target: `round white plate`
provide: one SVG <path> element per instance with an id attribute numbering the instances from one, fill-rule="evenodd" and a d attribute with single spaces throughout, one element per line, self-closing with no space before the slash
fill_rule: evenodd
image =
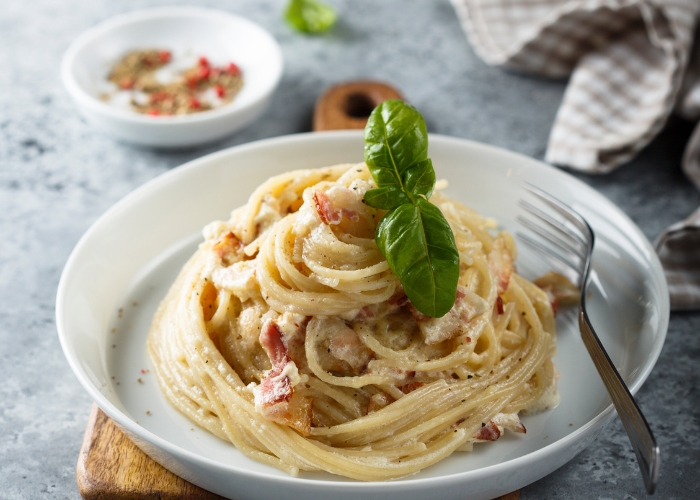
<path id="1" fill-rule="evenodd" d="M 411 477 L 385 483 L 362 483 L 323 473 L 304 473 L 296 478 L 247 458 L 232 446 L 190 423 L 167 403 L 158 387 L 145 352 L 145 341 L 153 312 L 183 264 L 201 240 L 200 231 L 209 221 L 227 219 L 232 209 L 245 203 L 252 190 L 269 177 L 287 170 L 363 160 L 363 139 L 360 130 L 286 136 L 231 148 L 188 163 L 153 180 L 120 201 L 91 227 L 73 251 L 62 276 L 57 295 L 57 325 L 64 352 L 79 380 L 101 408 L 150 456 L 185 479 L 216 493 L 241 500 L 258 498 L 353 499 L 488 499 L 518 489 L 557 469 L 585 448 L 614 415 L 610 400 L 584 347 L 572 312 L 558 317 L 558 353 L 554 361 L 562 375 L 558 384 L 562 402 L 555 409 L 523 418 L 528 431 L 524 436 L 507 435 L 495 443 L 476 445 L 474 453 L 458 453 Z M 634 394 L 649 374 L 662 348 L 669 317 L 668 293 L 662 270 L 653 248 L 632 221 L 603 196 L 566 173 L 529 158 L 489 146 L 442 136 L 430 136 L 430 153 L 438 177 L 450 181 L 446 193 L 499 222 L 514 233 L 518 198 L 525 180 L 566 201 L 587 219 L 597 235 L 588 312 L 610 355 Z M 532 279 L 548 268 L 521 246 L 518 266 L 520 273 Z"/>

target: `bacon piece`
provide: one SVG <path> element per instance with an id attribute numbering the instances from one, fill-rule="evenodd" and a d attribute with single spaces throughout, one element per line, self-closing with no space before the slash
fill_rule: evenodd
<path id="1" fill-rule="evenodd" d="M 239 298 L 241 302 L 244 302 L 259 292 L 259 285 L 256 274 L 256 260 L 239 260 L 221 268 L 215 269 L 212 275 L 214 284 L 220 289 L 224 289 L 230 292 Z"/>
<path id="2" fill-rule="evenodd" d="M 388 303 L 395 306 L 401 307 L 409 302 L 409 299 L 401 287 L 393 296 L 389 298 Z"/>
<path id="3" fill-rule="evenodd" d="M 268 320 L 262 325 L 259 341 L 271 361 L 272 367 L 265 375 L 254 391 L 256 409 L 266 418 L 276 422 L 293 428 L 305 435 L 309 435 L 312 416 L 312 399 L 295 393 L 290 375 L 298 376 L 296 365 L 290 358 L 282 331 L 274 321 Z"/>
<path id="4" fill-rule="evenodd" d="M 404 385 L 400 387 L 400 390 L 405 394 L 407 394 L 423 386 L 424 384 L 423 382 L 415 381 Z"/>
<path id="5" fill-rule="evenodd" d="M 517 413 L 498 413 L 491 421 L 495 424 L 501 428 L 501 433 L 503 428 L 504 428 L 517 433 L 526 433 L 526 429 L 520 420 Z"/>
<path id="6" fill-rule="evenodd" d="M 396 400 L 392 396 L 385 392 L 379 392 L 370 397 L 367 410 L 368 414 L 375 412 L 387 406 Z"/>
<path id="7" fill-rule="evenodd" d="M 549 272 L 533 281 L 533 283 L 543 289 L 547 294 L 553 309 L 555 316 L 560 305 L 565 307 L 577 305 L 580 301 L 581 291 L 570 281 L 565 276 L 550 270 Z"/>
<path id="8" fill-rule="evenodd" d="M 281 370 L 277 373 L 269 373 L 261 382 L 259 386 L 260 390 L 255 396 L 261 395 L 255 398 L 255 403 L 257 407 L 263 408 L 270 407 L 282 402 L 287 402 L 291 399 L 293 392 L 289 377 L 285 375 L 281 376 L 282 372 Z"/>
<path id="9" fill-rule="evenodd" d="M 313 399 L 306 397 L 296 397 L 295 395 L 290 403 L 290 414 L 289 425 L 297 430 L 306 436 L 309 436 L 311 432 L 312 408 Z"/>
<path id="10" fill-rule="evenodd" d="M 219 258 L 224 266 L 228 266 L 234 262 L 241 260 L 243 257 L 243 252 L 244 244 L 231 232 L 229 232 L 213 245 L 212 250 Z"/>
<path id="11" fill-rule="evenodd" d="M 354 211 L 341 208 L 335 208 L 327 194 L 322 191 L 314 191 L 313 196 L 317 211 L 323 223 L 327 225 L 336 225 L 341 223 L 343 216 L 354 222 L 359 221 L 359 215 Z"/>
<path id="12" fill-rule="evenodd" d="M 355 331 L 343 320 L 337 317 L 330 317 L 318 316 L 311 319 L 309 323 L 312 328 L 322 332 L 323 342 L 316 346 L 318 360 L 323 369 L 330 372 L 359 374 L 363 372 L 367 367 L 374 354 L 372 350 L 367 348 L 362 342 Z"/>
<path id="13" fill-rule="evenodd" d="M 272 370 L 274 371 L 279 368 L 280 372 L 289 360 L 287 353 L 287 349 L 282 338 L 282 333 L 277 324 L 271 320 L 267 320 L 262 328 L 259 339 L 261 345 L 268 355 L 273 366 Z"/>
<path id="14" fill-rule="evenodd" d="M 263 414 L 268 419 L 295 429 L 305 436 L 310 435 L 311 429 L 313 398 L 303 397 L 294 392 L 289 402 L 282 402 L 266 408 Z"/>
<path id="15" fill-rule="evenodd" d="M 476 441 L 495 441 L 502 435 L 505 429 L 522 434 L 526 433 L 526 429 L 516 413 L 499 413 L 481 428 L 472 438 Z"/>
<path id="16" fill-rule="evenodd" d="M 488 263 L 490 270 L 497 276 L 498 293 L 502 294 L 508 287 L 513 269 L 513 257 L 509 251 L 504 237 L 500 235 L 494 240 L 494 244 L 488 255 Z"/>
<path id="17" fill-rule="evenodd" d="M 304 342 L 305 344 L 306 330 L 308 323 L 311 318 L 296 313 L 284 312 L 276 321 L 278 329 L 282 332 L 282 338 L 287 348 L 287 354 L 300 370 L 307 366 Z"/>
<path id="18" fill-rule="evenodd" d="M 317 211 L 323 223 L 327 225 L 340 223 L 342 215 L 339 211 L 334 211 L 332 206 L 330 200 L 324 192 L 320 191 L 315 191 L 313 195 Z"/>
<path id="19" fill-rule="evenodd" d="M 358 312 L 353 319 L 353 321 L 358 321 L 363 322 L 375 318 L 377 313 L 378 309 L 377 305 L 373 304 L 362 307 Z"/>
<path id="20" fill-rule="evenodd" d="M 458 285 L 454 307 L 441 318 L 431 318 L 421 313 L 411 304 L 411 312 L 419 327 L 427 345 L 434 345 L 469 332 L 469 324 L 472 319 L 488 310 L 488 305 L 482 298 L 464 287 Z"/>
<path id="21" fill-rule="evenodd" d="M 345 362 L 350 368 L 353 373 L 358 374 L 363 372 L 366 368 L 374 353 L 362 343 L 355 331 L 345 325 L 345 327 L 336 329 L 331 335 L 328 349 L 331 355 L 337 359 Z"/>
<path id="22" fill-rule="evenodd" d="M 482 427 L 474 436 L 475 439 L 481 441 L 495 441 L 501 436 L 501 432 L 499 428 L 492 420 L 487 423 L 482 425 Z"/>
<path id="23" fill-rule="evenodd" d="M 272 368 L 266 373 L 259 386 L 259 390 L 256 394 L 255 402 L 257 407 L 267 407 L 281 402 L 290 400 L 293 392 L 289 376 L 283 373 L 286 366 L 291 360 L 288 355 L 286 346 L 283 341 L 281 332 L 274 321 L 268 320 L 263 324 L 259 338 L 259 342 L 267 354 L 272 364 Z"/>

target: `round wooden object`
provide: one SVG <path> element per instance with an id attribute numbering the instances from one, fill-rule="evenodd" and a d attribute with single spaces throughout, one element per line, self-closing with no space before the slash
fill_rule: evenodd
<path id="1" fill-rule="evenodd" d="M 340 84 L 329 88 L 316 102 L 313 119 L 313 131 L 356 129 L 363 129 L 372 110 L 381 103 L 390 99 L 404 99 L 398 90 L 387 84 L 375 81 L 357 81 Z"/>

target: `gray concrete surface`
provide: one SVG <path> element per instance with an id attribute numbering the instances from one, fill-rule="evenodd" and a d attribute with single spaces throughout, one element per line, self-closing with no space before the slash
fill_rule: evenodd
<path id="1" fill-rule="evenodd" d="M 53 307 L 58 280 L 69 253 L 90 224 L 124 195 L 165 171 L 211 151 L 259 139 L 310 130 L 313 103 L 327 85 L 358 78 L 380 79 L 396 84 L 423 113 L 431 131 L 485 142 L 540 158 L 566 83 L 508 73 L 485 65 L 471 50 L 448 1 L 364 0 L 333 1 L 341 20 L 330 34 L 310 38 L 291 32 L 281 19 L 284 0 L 193 0 L 189 3 L 219 8 L 249 17 L 271 31 L 282 45 L 286 64 L 283 80 L 269 110 L 254 125 L 225 141 L 205 149 L 161 153 L 120 144 L 94 132 L 77 114 L 59 80 L 59 60 L 71 41 L 89 27 L 116 14 L 148 6 L 179 4 L 177 0 L 3 0 L 0 8 L 0 499 L 78 499 L 75 465 L 91 403 L 63 357 L 56 332 Z M 657 499 L 700 499 L 699 454 L 700 313 L 672 314 L 666 345 L 651 376 L 637 396 L 656 434 L 664 454 Z M 688 215 L 700 202 L 700 196 L 681 175 L 679 159 L 692 125 L 673 118 L 663 133 L 635 161 L 602 178 L 576 174 L 625 210 L 651 240 L 666 226 Z M 553 474 L 523 489 L 521 499 L 640 499 L 646 497 L 627 438 L 617 420 L 585 451 Z"/>

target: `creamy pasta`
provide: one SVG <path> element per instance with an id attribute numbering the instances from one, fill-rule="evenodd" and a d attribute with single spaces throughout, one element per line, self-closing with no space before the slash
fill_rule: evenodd
<path id="1" fill-rule="evenodd" d="M 374 242 L 375 228 L 384 213 L 363 203 L 364 193 L 375 185 L 364 163 L 295 171 L 271 178 L 253 193 L 247 204 L 233 211 L 230 220 L 212 223 L 204 229 L 204 241 L 184 267 L 154 317 L 147 347 L 160 386 L 168 401 L 197 424 L 234 445 L 246 455 L 296 475 L 300 471 L 324 471 L 360 480 L 380 481 L 412 474 L 458 451 L 470 451 L 475 443 L 494 441 L 506 430 L 526 433 L 518 414 L 549 408 L 556 404 L 555 331 L 551 301 L 542 289 L 517 274 L 514 265 L 516 246 L 508 232 L 496 232 L 496 223 L 436 191 L 429 200 L 441 209 L 452 229 L 460 256 L 460 275 L 454 307 L 441 318 L 429 318 L 414 308 Z"/>

